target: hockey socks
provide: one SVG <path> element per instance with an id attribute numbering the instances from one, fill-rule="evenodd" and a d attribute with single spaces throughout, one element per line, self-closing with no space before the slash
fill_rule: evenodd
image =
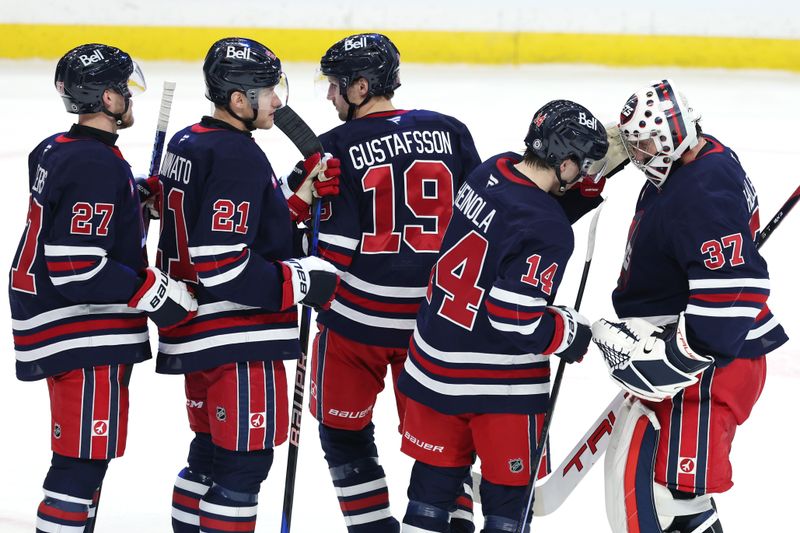
<path id="1" fill-rule="evenodd" d="M 46 496 L 39 506 L 37 514 L 36 533 L 51 533 L 65 531 L 72 533 L 83 533 L 88 520 L 88 513 L 92 500 L 73 497 L 67 495 L 50 493 L 46 492 Z"/>
<path id="2" fill-rule="evenodd" d="M 172 528 L 174 533 L 198 533 L 200 524 L 200 501 L 206 494 L 212 485 L 210 477 L 192 471 L 188 468 L 184 468 L 178 475 L 174 486 L 172 504 Z"/>
<path id="3" fill-rule="evenodd" d="M 54 533 L 58 532 L 87 533 L 93 529 L 94 513 L 97 503 L 94 498 L 99 496 L 98 488 L 101 484 L 108 466 L 108 460 L 88 460 L 69 457 L 53 453 L 50 468 L 44 482 L 43 488 L 45 497 L 38 507 L 36 529 L 36 533 Z"/>
<path id="4" fill-rule="evenodd" d="M 456 510 L 450 513 L 450 533 L 474 533 L 475 529 L 473 518 L 473 499 L 472 474 L 470 469 L 463 483 L 463 490 L 461 495 L 456 499 Z"/>
<path id="5" fill-rule="evenodd" d="M 399 532 L 399 523 L 392 517 L 389 505 L 388 489 L 383 468 L 379 465 L 377 457 L 364 458 L 336 467 L 330 468 L 330 472 L 340 506 L 349 533 L 385 533 Z"/>
<path id="6" fill-rule="evenodd" d="M 214 484 L 202 498 L 199 505 L 200 521 L 200 533 L 254 533 L 256 524 L 258 494 L 237 492 L 225 488 L 219 485 Z"/>

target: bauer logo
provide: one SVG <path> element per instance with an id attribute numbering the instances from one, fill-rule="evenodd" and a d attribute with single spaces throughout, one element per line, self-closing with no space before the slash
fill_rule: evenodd
<path id="1" fill-rule="evenodd" d="M 624 124 L 628 122 L 632 117 L 635 110 L 638 102 L 638 98 L 634 95 L 629 98 L 629 99 L 624 106 L 620 114 L 620 124 Z"/>
<path id="2" fill-rule="evenodd" d="M 235 46 L 228 46 L 226 50 L 226 58 L 238 59 L 251 60 L 251 50 L 248 46 L 240 49 Z"/>
<path id="3" fill-rule="evenodd" d="M 367 40 L 365 36 L 362 36 L 354 39 L 350 38 L 345 40 L 344 45 L 344 50 L 347 51 L 364 48 L 367 46 Z"/>
<path id="4" fill-rule="evenodd" d="M 84 67 L 89 66 L 105 59 L 100 49 L 96 49 L 92 54 L 88 55 L 80 55 L 79 58 Z"/>

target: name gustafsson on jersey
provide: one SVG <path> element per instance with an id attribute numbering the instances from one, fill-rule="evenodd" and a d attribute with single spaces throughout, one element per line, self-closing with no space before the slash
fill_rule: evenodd
<path id="1" fill-rule="evenodd" d="M 352 146 L 348 150 L 352 165 L 356 170 L 382 163 L 398 155 L 404 155 L 417 154 L 421 155 L 440 154 L 453 154 L 451 141 L 450 132 L 437 130 L 432 131 L 418 130 L 400 132 L 374 139 Z"/>

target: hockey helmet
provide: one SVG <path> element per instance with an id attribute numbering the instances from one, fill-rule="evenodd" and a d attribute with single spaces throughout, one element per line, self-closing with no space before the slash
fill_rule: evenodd
<path id="1" fill-rule="evenodd" d="M 683 153 L 697 145 L 698 139 L 696 124 L 700 119 L 700 114 L 691 107 L 683 94 L 677 91 L 673 82 L 668 79 L 654 82 L 633 94 L 628 100 L 621 111 L 619 128 L 624 145 L 630 159 L 643 172 L 651 183 L 660 188 L 668 176 L 674 161 L 680 158 Z"/>
<path id="2" fill-rule="evenodd" d="M 222 106 L 227 106 L 232 92 L 243 92 L 253 106 L 254 110 L 258 110 L 258 97 L 260 89 L 274 87 L 283 105 L 286 105 L 288 98 L 288 81 L 281 69 L 281 62 L 271 50 L 262 44 L 252 39 L 231 37 L 219 40 L 211 46 L 204 61 L 203 68 L 206 86 L 206 98 L 216 104 Z"/>
<path id="3" fill-rule="evenodd" d="M 127 53 L 108 45 L 94 43 L 79 46 L 66 53 L 59 61 L 56 67 L 54 83 L 57 91 L 61 95 L 67 112 L 77 114 L 85 114 L 101 112 L 105 110 L 102 100 L 105 90 L 111 90 L 123 96 L 126 101 L 126 110 L 129 97 L 145 92 L 146 86 L 143 74 L 138 66 Z"/>
<path id="4" fill-rule="evenodd" d="M 382 96 L 400 87 L 399 75 L 400 57 L 398 49 L 387 36 L 375 33 L 365 33 L 350 36 L 336 43 L 327 50 L 320 62 L 321 75 L 334 77 L 338 80 L 340 94 L 346 98 L 347 89 L 352 82 L 360 78 L 365 78 L 369 86 L 368 96 Z"/>
<path id="5" fill-rule="evenodd" d="M 580 167 L 580 177 L 586 176 L 593 164 L 604 157 L 608 149 L 608 141 L 604 126 L 584 106 L 568 100 L 555 100 L 546 104 L 535 113 L 525 140 L 525 145 L 539 158 L 555 170 L 563 190 L 566 186 L 560 176 L 560 165 L 564 160 L 571 159 Z"/>

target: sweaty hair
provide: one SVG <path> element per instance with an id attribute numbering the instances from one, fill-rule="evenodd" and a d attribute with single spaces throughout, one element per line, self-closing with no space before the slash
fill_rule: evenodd
<path id="1" fill-rule="evenodd" d="M 552 169 L 552 167 L 545 162 L 545 160 L 537 156 L 533 152 L 530 148 L 526 148 L 523 157 L 522 162 L 534 168 L 538 168 L 544 170 Z"/>

